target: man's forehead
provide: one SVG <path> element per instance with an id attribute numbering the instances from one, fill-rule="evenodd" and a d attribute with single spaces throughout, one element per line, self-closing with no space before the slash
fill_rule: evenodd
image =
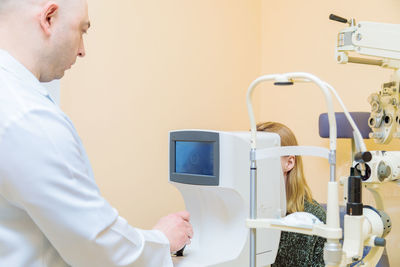
<path id="1" fill-rule="evenodd" d="M 88 6 L 86 0 L 84 0 L 85 8 L 84 15 L 83 19 L 81 23 L 84 27 L 90 28 L 91 24 L 90 20 L 89 19 L 88 10 Z"/>
<path id="2" fill-rule="evenodd" d="M 76 16 L 81 27 L 89 28 L 91 23 L 90 22 L 88 14 L 88 8 L 86 0 L 71 0 L 76 2 L 73 5 L 68 7 L 69 11 L 75 12 Z M 65 1 L 72 1 L 70 0 L 62 0 Z"/>

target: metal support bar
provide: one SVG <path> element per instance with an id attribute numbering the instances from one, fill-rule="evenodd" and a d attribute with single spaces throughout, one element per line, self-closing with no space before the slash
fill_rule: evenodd
<path id="1" fill-rule="evenodd" d="M 383 64 L 383 60 L 375 59 L 366 58 L 356 57 L 348 57 L 348 62 L 351 63 L 361 64 L 370 65 L 382 66 Z"/>
<path id="2" fill-rule="evenodd" d="M 251 160 L 250 168 L 250 219 L 256 219 L 257 217 L 257 177 L 256 154 L 256 149 L 252 148 L 250 152 L 250 162 Z M 256 232 L 257 232 L 256 228 L 251 228 L 250 231 L 250 267 L 256 267 Z"/>

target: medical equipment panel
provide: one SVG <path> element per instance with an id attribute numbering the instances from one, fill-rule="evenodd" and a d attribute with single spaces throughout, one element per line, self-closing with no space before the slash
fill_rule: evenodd
<path id="1" fill-rule="evenodd" d="M 244 222 L 249 215 L 250 197 L 249 178 L 250 132 L 231 132 L 196 130 L 180 130 L 170 132 L 169 167 L 169 180 L 182 194 L 186 208 L 191 213 L 191 220 L 194 230 L 194 236 L 190 245 L 185 248 L 182 257 L 173 257 L 175 267 L 244 267 L 249 266 L 249 230 Z M 278 157 L 260 160 L 258 164 L 259 173 L 258 178 L 257 209 L 259 218 L 279 218 L 285 215 L 286 207 L 286 199 L 279 155 Z M 273 229 L 260 229 L 257 233 L 257 267 L 266 266 L 274 262 L 277 252 L 281 231 Z M 261 132 L 256 136 L 260 148 L 266 148 L 280 146 L 280 139 L 277 134 Z"/>
<path id="2" fill-rule="evenodd" d="M 173 132 L 170 136 L 170 177 L 171 181 L 188 184 L 199 185 L 204 185 L 215 186 L 219 185 L 219 136 L 217 133 L 196 131 L 183 131 L 181 132 Z"/>

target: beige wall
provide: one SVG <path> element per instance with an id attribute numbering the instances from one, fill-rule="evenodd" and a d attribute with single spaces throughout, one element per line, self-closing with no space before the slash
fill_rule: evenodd
<path id="1" fill-rule="evenodd" d="M 297 71 L 311 72 L 334 86 L 350 111 L 370 111 L 367 99 L 370 93 L 380 91 L 380 85 L 390 78 L 391 71 L 369 66 L 351 65 L 340 65 L 335 62 L 334 51 L 338 32 L 347 25 L 328 20 L 329 13 L 333 13 L 346 17 L 354 17 L 360 21 L 372 21 L 392 23 L 400 23 L 400 2 L 387 0 L 379 1 L 367 1 L 363 0 L 349 1 L 344 0 L 328 1 L 315 0 L 303 1 L 286 0 L 272 1 L 263 1 L 262 2 L 262 73 L 275 73 Z M 320 113 L 326 112 L 326 105 L 322 94 L 316 86 L 302 84 L 291 87 L 264 87 L 261 94 L 260 111 L 260 119 L 282 121 L 295 131 L 300 143 L 304 145 L 315 145 L 328 147 L 328 141 L 320 138 L 318 134 L 318 117 Z M 389 256 L 392 266 L 400 266 L 400 227 L 400 187 L 396 185 L 386 185 L 383 190 L 385 199 L 386 209 L 392 217 L 394 228 L 388 239 Z M 308 181 L 315 197 L 318 201 L 326 202 L 326 184 L 329 178 L 329 168 L 326 161 L 313 158 L 305 158 L 305 169 Z M 338 177 L 349 173 L 350 145 L 349 140 L 339 140 L 338 145 Z M 396 141 L 387 146 L 378 146 L 368 139 L 367 146 L 370 150 L 400 150 L 400 142 Z M 373 203 L 371 196 L 368 192 L 364 192 L 364 198 L 367 203 Z M 336 104 L 337 110 L 342 110 Z"/>
<path id="2" fill-rule="evenodd" d="M 189 1 L 175 0 L 166 1 L 148 0 L 143 1 L 121 0 L 115 1 L 91 0 L 89 4 L 92 26 L 86 39 L 87 57 L 80 60 L 62 81 L 61 106 L 72 119 L 82 139 L 92 164 L 97 182 L 103 194 L 132 225 L 147 228 L 152 227 L 160 216 L 185 208 L 178 190 L 168 184 L 168 130 L 191 128 L 230 130 L 248 129 L 245 101 L 246 88 L 251 80 L 260 75 L 261 59 L 261 2 L 257 0 L 246 1 L 214 0 Z"/>
<path id="3" fill-rule="evenodd" d="M 368 111 L 367 95 L 379 89 L 381 83 L 389 77 L 390 72 L 367 66 L 339 65 L 335 63 L 333 53 L 337 33 L 344 25 L 327 20 L 330 13 L 366 20 L 396 23 L 400 21 L 400 1 L 349 1 L 229 0 L 162 1 L 152 0 L 141 1 L 127 0 L 110 1 L 88 0 L 93 27 L 86 38 L 87 58 L 79 61 L 62 81 L 61 106 L 73 120 L 90 157 L 98 184 L 104 196 L 135 226 L 150 228 L 160 216 L 185 208 L 179 192 L 168 183 L 168 131 L 173 129 L 194 128 L 225 130 L 245 130 L 249 128 L 245 104 L 246 89 L 250 82 L 260 74 L 294 71 L 305 71 L 313 73 L 334 85 L 351 111 Z M 258 92 L 258 120 L 272 120 L 284 122 L 295 131 L 301 144 L 327 146 L 328 142 L 318 137 L 317 119 L 319 114 L 326 111 L 322 96 L 316 87 L 300 85 L 295 87 L 281 88 L 266 87 Z M 392 215 L 395 227 L 389 238 L 389 251 L 392 264 L 400 264 L 400 255 L 393 253 L 400 248 L 400 231 L 396 228 L 400 223 L 399 201 L 400 191 L 398 187 L 386 186 L 384 190 L 388 212 Z M 305 162 L 306 174 L 316 199 L 325 203 L 328 166 L 324 160 L 306 158 Z M 348 173 L 349 141 L 338 141 L 338 175 Z M 367 141 L 370 149 L 400 150 L 400 141 L 388 147 L 378 147 Z M 366 200 L 371 201 L 371 197 L 366 194 Z"/>

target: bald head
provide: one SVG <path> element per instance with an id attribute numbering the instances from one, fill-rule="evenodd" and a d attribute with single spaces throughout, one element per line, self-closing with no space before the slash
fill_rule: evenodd
<path id="1" fill-rule="evenodd" d="M 0 0 L 0 14 L 1 16 L 5 16 L 8 14 L 17 12 L 22 11 L 26 11 L 31 10 L 32 7 L 42 5 L 47 0 Z"/>
<path id="2" fill-rule="evenodd" d="M 10 7 L 13 3 L 15 5 L 16 2 L 21 2 L 17 0 L 13 1 L 14 0 L 0 0 L 0 12 L 1 12 L 5 9 Z"/>
<path id="3" fill-rule="evenodd" d="M 45 82 L 60 78 L 64 75 L 64 71 L 72 66 L 75 62 L 77 56 L 83 57 L 85 54 L 82 35 L 87 31 L 90 26 L 86 0 L 0 0 L 0 49 L 6 50 L 22 63 L 41 81 Z"/>
<path id="4" fill-rule="evenodd" d="M 8 14 L 13 14 L 21 12 L 25 12 L 32 13 L 33 9 L 38 7 L 42 7 L 48 3 L 54 3 L 63 8 L 68 13 L 74 13 L 73 10 L 78 7 L 86 4 L 86 0 L 0 0 L 0 15 L 4 16 Z"/>

